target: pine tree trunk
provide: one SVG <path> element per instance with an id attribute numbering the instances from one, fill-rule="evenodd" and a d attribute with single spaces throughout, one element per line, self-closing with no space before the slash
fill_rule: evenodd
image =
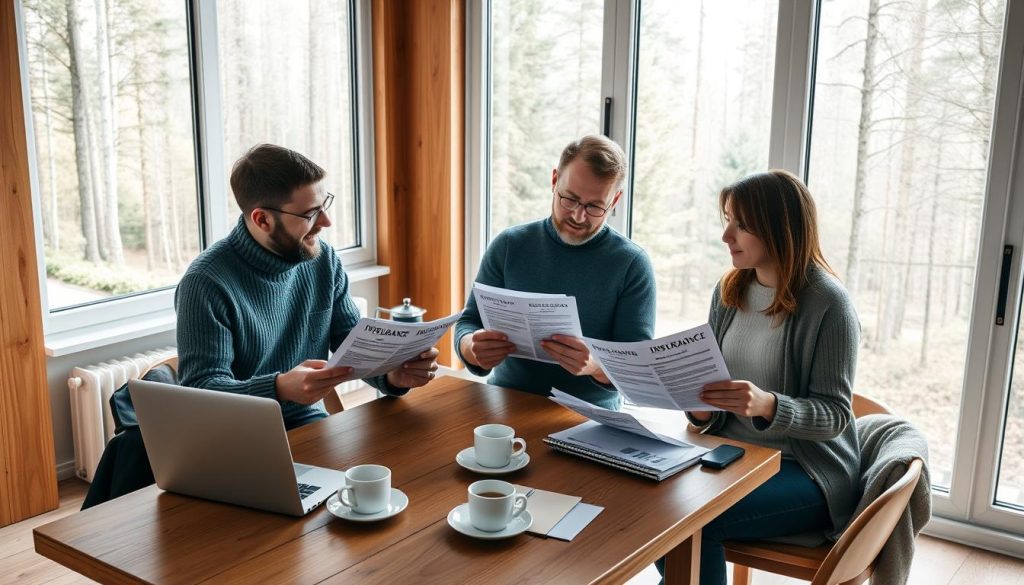
<path id="1" fill-rule="evenodd" d="M 859 288 L 862 220 L 866 210 L 865 194 L 866 188 L 868 145 L 872 123 L 872 105 L 875 88 L 875 54 L 879 37 L 878 26 L 879 0 L 870 0 L 867 23 L 867 35 L 866 39 L 861 94 L 861 108 L 858 126 L 858 135 L 856 161 L 856 168 L 850 236 L 849 236 L 846 275 L 846 285 L 851 295 L 856 296 Z"/>
<path id="2" fill-rule="evenodd" d="M 116 265 L 124 264 L 123 249 L 120 233 L 119 219 L 118 168 L 116 144 L 116 129 L 115 110 L 111 69 L 110 35 L 108 34 L 106 1 L 96 0 L 95 6 L 97 34 L 96 38 L 100 115 L 99 119 L 102 160 L 102 172 L 105 195 L 105 226 L 109 251 L 108 259 Z"/>
<path id="3" fill-rule="evenodd" d="M 153 236 L 152 197 L 149 179 L 148 158 L 146 151 L 146 131 L 147 127 L 143 105 L 143 96 L 140 84 L 134 84 L 134 98 L 136 107 L 138 151 L 140 170 L 140 179 L 142 195 L 142 207 L 143 211 L 147 269 L 152 272 L 155 268 L 156 260 L 155 255 L 156 243 Z"/>
<path id="4" fill-rule="evenodd" d="M 96 264 L 101 261 L 95 217 L 90 168 L 88 157 L 90 142 L 88 135 L 87 113 L 87 102 L 80 60 L 78 53 L 81 42 L 77 9 L 77 0 L 68 0 L 66 5 L 72 104 L 72 117 L 80 207 L 80 218 L 83 236 L 85 240 L 85 259 Z"/>
<path id="5" fill-rule="evenodd" d="M 930 220 L 928 242 L 928 252 L 924 314 L 922 329 L 922 337 L 919 364 L 922 368 L 927 367 L 929 345 L 931 329 L 930 324 L 932 316 L 933 288 L 932 278 L 934 273 L 936 240 L 941 236 L 938 227 L 939 192 L 941 184 L 941 173 L 943 166 L 943 160 L 945 136 L 940 133 L 935 168 L 933 175 L 931 216 Z"/>

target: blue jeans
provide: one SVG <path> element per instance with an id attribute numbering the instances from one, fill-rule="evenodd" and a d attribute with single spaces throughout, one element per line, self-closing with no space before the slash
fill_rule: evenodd
<path id="1" fill-rule="evenodd" d="M 795 460 L 784 459 L 777 474 L 703 528 L 701 538 L 700 585 L 725 585 L 727 581 L 723 541 L 730 540 L 758 540 L 827 528 L 830 524 L 830 518 L 823 494 L 817 485 Z M 656 562 L 659 573 L 664 574 L 664 558 Z"/>

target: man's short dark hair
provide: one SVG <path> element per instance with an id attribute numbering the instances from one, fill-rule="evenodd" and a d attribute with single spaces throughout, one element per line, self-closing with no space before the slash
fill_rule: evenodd
<path id="1" fill-rule="evenodd" d="M 260 144 L 253 147 L 234 164 L 230 178 L 230 185 L 238 206 L 246 216 L 256 207 L 280 207 L 288 203 L 295 189 L 318 182 L 326 176 L 324 169 L 303 155 L 291 149 L 271 144 Z"/>

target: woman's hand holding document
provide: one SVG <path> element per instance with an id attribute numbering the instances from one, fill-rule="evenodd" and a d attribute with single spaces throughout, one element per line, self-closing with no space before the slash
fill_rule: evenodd
<path id="1" fill-rule="evenodd" d="M 511 356 L 555 364 L 559 363 L 541 347 L 541 341 L 549 339 L 556 334 L 578 337 L 582 336 L 575 298 L 559 294 L 522 292 L 474 283 L 473 293 L 484 329 L 504 333 L 508 341 L 517 347 Z"/>
<path id="2" fill-rule="evenodd" d="M 460 312 L 447 317 L 426 323 L 410 323 L 370 318 L 363 318 L 358 321 L 349 334 L 329 359 L 326 367 L 352 367 L 354 371 L 354 378 L 368 378 L 384 374 L 401 367 L 405 363 L 430 350 L 461 316 Z"/>
<path id="3" fill-rule="evenodd" d="M 609 342 L 586 338 L 584 341 L 612 383 L 628 400 L 637 405 L 668 409 L 694 411 L 721 410 L 700 400 L 700 393 L 704 385 L 731 379 L 718 344 L 709 325 L 705 324 L 698 327 L 654 340 L 627 343 Z"/>

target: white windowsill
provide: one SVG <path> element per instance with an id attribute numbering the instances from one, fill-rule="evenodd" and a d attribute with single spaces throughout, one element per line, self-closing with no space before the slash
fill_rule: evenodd
<path id="1" fill-rule="evenodd" d="M 105 322 L 47 336 L 45 340 L 45 353 L 47 357 L 59 357 L 90 350 L 95 348 L 175 330 L 176 322 L 176 314 L 172 309 L 153 312 L 122 320 Z M 371 264 L 356 266 L 346 270 L 350 283 L 373 279 L 389 274 L 389 267 Z"/>

